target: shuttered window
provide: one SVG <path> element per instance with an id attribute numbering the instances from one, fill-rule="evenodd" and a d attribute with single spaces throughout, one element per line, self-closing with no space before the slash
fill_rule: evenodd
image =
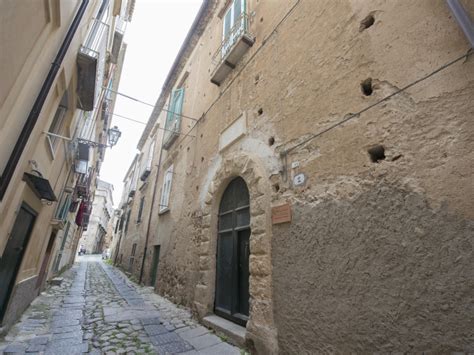
<path id="1" fill-rule="evenodd" d="M 167 170 L 164 175 L 164 178 L 162 190 L 160 202 L 160 210 L 159 208 L 160 213 L 168 210 L 169 208 L 169 203 L 173 173 L 173 166 L 172 166 L 167 169 Z"/>
<path id="2" fill-rule="evenodd" d="M 69 213 L 69 209 L 72 199 L 72 191 L 69 189 L 65 189 L 63 192 L 54 217 L 56 220 L 65 221 L 68 213 Z"/>
<path id="3" fill-rule="evenodd" d="M 168 106 L 168 110 L 166 119 L 165 128 L 163 148 L 168 149 L 174 141 L 179 135 L 181 122 L 181 116 L 183 103 L 184 93 L 184 88 L 180 88 L 173 91 L 170 97 L 170 101 Z"/>
<path id="4" fill-rule="evenodd" d="M 147 157 L 142 160 L 142 167 L 140 177 L 140 179 L 145 182 L 150 173 L 152 169 L 152 163 L 154 154 L 155 146 L 155 142 L 153 139 L 148 149 L 146 156 Z"/>
<path id="5" fill-rule="evenodd" d="M 49 132 L 54 134 L 61 135 L 65 121 L 65 117 L 67 113 L 68 109 L 68 92 L 66 91 L 63 95 L 57 110 L 56 109 L 55 115 L 51 124 L 49 128 Z M 52 135 L 48 135 L 48 139 L 51 151 L 53 156 L 59 140 L 60 138 Z"/>
<path id="6" fill-rule="evenodd" d="M 145 199 L 144 195 L 143 197 L 141 197 L 139 208 L 137 219 L 137 223 L 140 223 L 142 220 L 142 216 L 144 205 Z"/>

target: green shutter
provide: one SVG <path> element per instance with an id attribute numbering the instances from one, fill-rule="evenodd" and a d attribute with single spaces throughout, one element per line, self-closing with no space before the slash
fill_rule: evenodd
<path id="1" fill-rule="evenodd" d="M 183 102 L 184 92 L 184 88 L 173 90 L 170 100 L 165 128 L 167 129 L 171 129 L 174 127 L 179 128 L 180 126 L 182 106 Z"/>
<path id="2" fill-rule="evenodd" d="M 170 97 L 170 101 L 169 103 L 165 126 L 164 146 L 166 150 L 178 135 L 180 131 L 181 119 L 181 115 L 183 103 L 184 93 L 184 88 L 180 88 L 173 91 Z"/>
<path id="3" fill-rule="evenodd" d="M 181 116 L 183 103 L 184 93 L 184 88 L 180 88 L 180 89 L 175 90 L 175 97 L 173 110 L 174 114 L 174 120 L 176 123 L 176 131 L 179 132 L 180 125 L 181 121 Z"/>

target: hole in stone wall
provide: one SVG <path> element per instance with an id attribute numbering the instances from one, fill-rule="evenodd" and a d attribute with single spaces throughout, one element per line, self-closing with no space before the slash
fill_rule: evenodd
<path id="1" fill-rule="evenodd" d="M 263 114 L 263 110 L 261 107 L 258 111 L 258 115 L 262 115 Z"/>
<path id="2" fill-rule="evenodd" d="M 260 19 L 260 22 L 263 22 L 264 18 L 262 16 Z"/>
<path id="3" fill-rule="evenodd" d="M 199 186 L 197 185 L 196 187 L 196 191 L 198 191 L 199 190 Z"/>
<path id="4" fill-rule="evenodd" d="M 381 145 L 376 145 L 368 149 L 368 153 L 372 162 L 377 163 L 380 161 L 385 159 L 386 158 L 385 153 L 385 148 Z"/>
<path id="5" fill-rule="evenodd" d="M 369 15 L 361 21 L 359 31 L 361 32 L 370 27 L 374 24 L 375 20 L 374 16 L 371 14 Z"/>
<path id="6" fill-rule="evenodd" d="M 268 140 L 268 141 L 269 146 L 271 146 L 275 143 L 275 139 L 274 137 L 270 137 Z"/>
<path id="7" fill-rule="evenodd" d="M 277 183 L 273 185 L 273 188 L 275 192 L 278 192 L 280 189 L 280 187 L 278 183 Z"/>
<path id="8" fill-rule="evenodd" d="M 190 149 L 189 145 L 187 148 L 187 151 L 191 150 Z"/>
<path id="9" fill-rule="evenodd" d="M 203 134 L 202 135 L 201 133 L 200 138 L 203 138 Z"/>
<path id="10" fill-rule="evenodd" d="M 362 93 L 366 96 L 370 96 L 373 92 L 372 79 L 370 78 L 368 78 L 361 82 L 361 89 Z"/>
<path id="11" fill-rule="evenodd" d="M 201 162 L 204 162 L 204 157 L 201 157 Z"/>

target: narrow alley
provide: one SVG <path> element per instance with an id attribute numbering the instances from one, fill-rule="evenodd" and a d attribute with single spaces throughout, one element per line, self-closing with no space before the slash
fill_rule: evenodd
<path id="1" fill-rule="evenodd" d="M 419 354 L 474 354 L 474 0 L 0 0 L 0 354 L 195 354 L 208 355 Z"/>
<path id="2" fill-rule="evenodd" d="M 20 320 L 0 342 L 0 354 L 17 353 L 71 354 L 85 353 L 96 354 L 107 353 L 200 354 L 241 354 L 239 349 L 224 342 L 209 330 L 195 322 L 188 311 L 180 308 L 146 288 L 140 287 L 128 280 L 123 273 L 103 262 L 99 256 L 87 255 L 78 258 L 74 266 L 63 274 L 61 284 L 53 286 L 41 294 L 31 305 Z"/>

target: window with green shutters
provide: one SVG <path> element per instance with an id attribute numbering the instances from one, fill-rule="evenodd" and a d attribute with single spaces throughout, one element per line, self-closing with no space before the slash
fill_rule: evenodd
<path id="1" fill-rule="evenodd" d="M 182 108 L 184 95 L 184 88 L 180 88 L 173 91 L 171 95 L 166 119 L 163 148 L 168 149 L 174 141 L 179 135 L 180 131 L 181 119 Z"/>

